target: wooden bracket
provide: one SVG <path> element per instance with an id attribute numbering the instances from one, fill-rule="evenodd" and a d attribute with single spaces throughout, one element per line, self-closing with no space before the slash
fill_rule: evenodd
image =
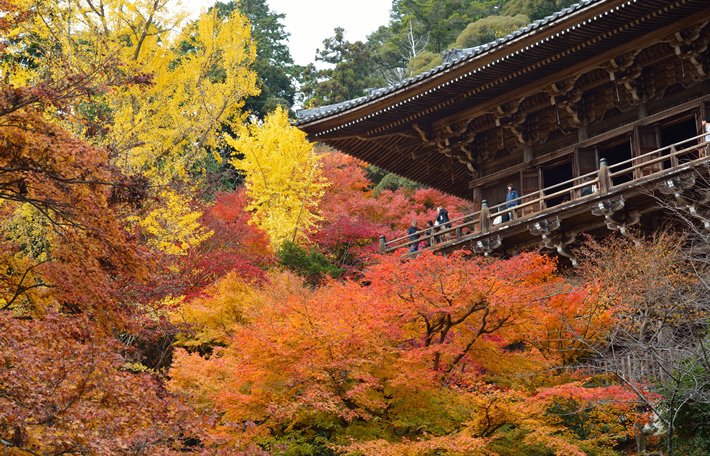
<path id="1" fill-rule="evenodd" d="M 625 237 L 632 240 L 636 246 L 640 245 L 640 240 L 629 232 L 628 228 L 640 222 L 640 214 L 635 211 L 627 215 L 621 212 L 625 205 L 625 201 L 622 195 L 621 197 L 600 201 L 592 207 L 592 214 L 598 216 L 604 216 L 607 228 L 612 231 L 619 231 Z"/>
<path id="2" fill-rule="evenodd" d="M 543 220 L 527 226 L 532 235 L 538 235 L 542 237 L 543 243 L 546 248 L 557 251 L 559 255 L 566 257 L 570 259 L 574 267 L 578 266 L 578 260 L 575 254 L 567 247 L 576 241 L 576 234 L 566 235 L 560 231 L 561 223 L 557 216 L 553 219 L 549 220 Z"/>
<path id="3" fill-rule="evenodd" d="M 696 182 L 693 174 L 686 174 L 665 181 L 659 185 L 659 190 L 662 194 L 673 195 L 676 200 L 679 204 L 686 205 L 691 204 L 681 195 L 691 188 L 694 187 Z"/>
<path id="4" fill-rule="evenodd" d="M 689 30 L 679 31 L 672 35 L 666 38 L 667 43 L 674 48 L 677 55 L 683 60 L 690 61 L 696 69 L 698 74 L 694 79 L 698 80 L 707 76 L 710 71 L 710 62 L 707 51 L 710 44 L 710 21 L 706 21 Z"/>
<path id="5" fill-rule="evenodd" d="M 611 81 L 618 83 L 623 85 L 631 96 L 632 104 L 637 104 L 647 102 L 647 100 L 655 95 L 655 85 L 653 82 L 654 75 L 650 72 L 644 72 L 644 68 L 640 63 L 636 61 L 637 56 L 641 53 L 642 49 L 613 58 L 606 64 L 602 67 L 608 72 Z"/>
<path id="6" fill-rule="evenodd" d="M 619 211 L 625 207 L 625 200 L 623 196 L 619 197 L 600 201 L 591 206 L 591 210 L 592 214 L 596 216 L 605 216 Z"/>
<path id="7" fill-rule="evenodd" d="M 436 145 L 436 143 L 430 138 L 431 134 L 431 133 L 421 126 L 417 124 L 413 124 L 412 126 L 419 134 L 424 144 L 429 145 Z"/>
<path id="8" fill-rule="evenodd" d="M 688 195 L 683 195 L 689 190 L 694 187 L 696 182 L 694 174 L 686 174 L 663 182 L 659 187 L 661 194 L 672 195 L 675 199 L 677 208 L 686 211 L 694 217 L 702 222 L 706 230 L 710 232 L 710 220 L 699 212 L 698 208 L 705 205 L 710 202 L 710 192 L 703 192 L 701 200 L 697 200 Z"/>
<path id="9" fill-rule="evenodd" d="M 502 240 L 500 236 L 486 238 L 479 240 L 472 244 L 473 251 L 480 254 L 484 254 L 484 256 L 488 256 L 494 250 L 500 248 L 502 244 Z"/>

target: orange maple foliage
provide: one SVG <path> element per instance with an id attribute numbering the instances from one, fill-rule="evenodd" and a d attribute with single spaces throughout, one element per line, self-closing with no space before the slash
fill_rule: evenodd
<path id="1" fill-rule="evenodd" d="M 318 230 L 311 235 L 311 241 L 315 243 L 342 267 L 358 266 L 362 256 L 374 252 L 377 237 L 388 228 L 375 220 L 373 216 L 377 213 L 376 202 L 372 197 L 371 183 L 365 176 L 364 163 L 352 157 L 336 152 L 322 152 L 323 175 L 331 184 L 319 203 L 322 219 L 318 224 Z"/>
<path id="2" fill-rule="evenodd" d="M 545 354 L 528 340 L 527 328 L 533 328 L 537 344 L 542 346 L 543 333 L 556 313 L 546 314 L 544 323 L 539 322 L 542 310 L 536 303 L 558 299 L 557 308 L 574 303 L 578 312 L 586 301 L 583 291 L 566 289 L 551 259 L 535 254 L 523 254 L 508 260 L 470 259 L 460 252 L 446 257 L 425 253 L 406 263 L 393 256 L 385 257 L 365 272 L 363 282 L 331 282 L 316 290 L 305 288 L 299 279 L 287 273 L 271 273 L 268 287 L 251 286 L 231 276 L 208 291 L 209 298 L 183 306 L 183 318 L 200 326 L 202 339 L 220 342 L 209 357 L 178 349 L 169 382 L 172 391 L 195 396 L 197 405 L 222 417 L 215 432 L 234 446 L 310 437 L 318 429 L 329 429 L 327 443 L 349 453 L 376 454 L 424 454 L 436 450 L 452 454 L 473 454 L 491 446 L 508 425 L 523 429 L 530 445 L 544 444 L 561 454 L 582 455 L 579 439 L 547 412 L 559 401 L 573 401 L 581 408 L 610 407 L 610 414 L 631 413 L 608 399 L 622 394 L 619 389 L 585 387 L 584 382 L 566 375 L 550 374 L 566 357 L 545 346 Z M 621 425 L 589 445 L 605 442 L 627 431 Z"/>
<path id="3" fill-rule="evenodd" d="M 167 393 L 158 378 L 148 372 L 143 373 L 131 372 L 120 353 L 123 347 L 117 340 L 106 337 L 100 325 L 84 317 L 69 317 L 49 312 L 42 320 L 22 321 L 5 312 L 0 312 L 0 385 L 0 434 L 6 453 L 15 456 L 71 454 L 106 455 L 133 454 L 184 454 L 184 439 L 201 436 L 203 424 L 198 417 L 176 397 Z"/>
<path id="4" fill-rule="evenodd" d="M 129 368 L 126 354 L 134 337 L 125 332 L 152 324 L 153 320 L 130 293 L 132 284 L 146 280 L 151 265 L 145 250 L 123 224 L 124 216 L 141 206 L 146 194 L 144 180 L 127 176 L 109 164 L 110 152 L 78 138 L 61 126 L 77 121 L 77 104 L 117 86 L 146 83 L 137 80 L 112 57 L 98 56 L 96 66 L 76 68 L 58 54 L 48 60 L 58 67 L 44 67 L 25 82 L 22 76 L 33 63 L 27 58 L 32 39 L 42 40 L 23 29 L 22 22 L 36 19 L 36 8 L 21 9 L 18 2 L 0 1 L 0 31 L 6 39 L 0 46 L 4 77 L 0 81 L 0 301 L 0 437 L 4 451 L 14 456 L 67 454 L 108 455 L 145 451 L 154 454 L 169 454 L 182 448 L 182 438 L 197 435 L 189 408 L 165 391 L 158 376 L 149 372 L 139 373 Z M 121 344 L 116 335 L 126 336 Z"/>
<path id="5" fill-rule="evenodd" d="M 23 52 L 30 43 L 7 46 L 5 42 L 0 48 L 0 55 L 7 75 L 0 83 L 0 208 L 3 226 L 0 242 L 0 265 L 9 272 L 0 278 L 0 309 L 40 314 L 50 308 L 60 308 L 69 312 L 86 311 L 105 321 L 122 322 L 116 315 L 127 303 L 122 294 L 125 283 L 145 279 L 147 271 L 144 253 L 125 229 L 121 221 L 122 211 L 140 204 L 145 195 L 143 182 L 125 176 L 109 164 L 109 151 L 95 147 L 75 137 L 60 126 L 77 120 L 77 104 L 113 88 L 143 83 L 133 80 L 134 75 L 119 66 L 113 57 L 100 56 L 91 68 L 75 68 L 62 58 L 50 59 L 54 67 L 44 69 L 32 78 L 13 80 L 10 76 L 21 75 L 31 60 Z M 2 1 L 0 5 L 0 31 L 11 36 L 29 38 L 22 28 L 35 18 L 36 11 L 28 6 Z"/>

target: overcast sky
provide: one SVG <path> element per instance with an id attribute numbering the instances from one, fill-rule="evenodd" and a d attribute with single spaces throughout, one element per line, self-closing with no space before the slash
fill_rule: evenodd
<path id="1" fill-rule="evenodd" d="M 314 61 L 316 49 L 321 48 L 323 40 L 334 35 L 334 27 L 343 27 L 346 33 L 345 38 L 350 41 L 365 40 L 366 36 L 374 31 L 382 25 L 387 25 L 389 21 L 389 12 L 392 4 L 392 0 L 357 0 L 353 1 L 337 0 L 266 0 L 272 11 L 286 14 L 284 21 L 285 30 L 291 34 L 288 44 L 295 63 L 305 65 Z M 193 17 L 199 14 L 201 8 L 209 8 L 215 0 L 182 0 L 183 6 L 193 13 Z"/>

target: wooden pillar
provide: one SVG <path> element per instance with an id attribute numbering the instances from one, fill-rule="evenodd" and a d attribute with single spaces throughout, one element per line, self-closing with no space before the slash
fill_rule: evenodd
<path id="1" fill-rule="evenodd" d="M 581 126 L 580 126 L 578 130 L 578 141 L 581 142 L 587 139 L 589 139 L 588 128 L 586 124 Z"/>
<path id="2" fill-rule="evenodd" d="M 533 160 L 533 149 L 531 145 L 529 145 L 524 148 L 523 154 L 524 152 L 524 162 L 528 162 Z"/>
<path id="3" fill-rule="evenodd" d="M 482 193 L 482 188 L 479 186 L 473 188 L 473 213 L 481 211 Z M 469 225 L 469 231 L 476 232 L 480 231 L 480 223 L 475 223 L 475 216 L 473 220 L 467 220 L 473 224 Z"/>
<path id="4" fill-rule="evenodd" d="M 481 210 L 482 195 L 482 188 L 479 186 L 473 188 L 473 212 L 477 212 Z"/>
<path id="5" fill-rule="evenodd" d="M 384 254 L 385 253 L 386 245 L 386 239 L 384 235 L 382 235 L 380 236 L 379 245 L 379 252 L 380 254 Z"/>
<path id="6" fill-rule="evenodd" d="M 480 214 L 481 232 L 483 233 L 487 233 L 489 229 L 489 214 L 490 216 L 487 199 L 482 200 L 482 206 Z"/>
<path id="7" fill-rule="evenodd" d="M 649 116 L 648 107 L 647 103 L 643 102 L 638 105 L 638 119 L 642 119 Z"/>
<path id="8" fill-rule="evenodd" d="M 599 190 L 601 195 L 607 195 L 608 191 L 611 184 L 609 176 L 609 172 L 606 159 L 602 158 L 600 161 L 600 167 L 598 172 L 599 182 Z"/>

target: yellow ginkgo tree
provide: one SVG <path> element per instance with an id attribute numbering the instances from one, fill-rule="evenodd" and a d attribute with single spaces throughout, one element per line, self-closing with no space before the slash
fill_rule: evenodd
<path id="1" fill-rule="evenodd" d="M 259 94 L 256 73 L 249 68 L 255 57 L 255 46 L 250 37 L 250 24 L 237 10 L 226 17 L 220 17 L 214 8 L 210 13 L 203 13 L 195 23 L 183 28 L 179 36 L 172 40 L 170 46 L 155 46 L 145 50 L 143 59 L 137 62 L 146 73 L 152 75 L 151 83 L 148 87 L 135 85 L 109 97 L 109 103 L 114 116 L 113 137 L 113 149 L 121 151 L 118 165 L 130 172 L 146 174 L 154 183 L 165 183 L 172 179 L 186 177 L 188 171 L 201 162 L 209 151 L 221 147 L 222 136 L 217 132 L 223 123 L 241 122 L 240 110 L 246 97 Z"/>
<path id="2" fill-rule="evenodd" d="M 209 151 L 220 147 L 222 139 L 219 129 L 225 123 L 242 121 L 241 109 L 247 97 L 259 94 L 256 73 L 250 68 L 257 54 L 249 22 L 238 10 L 224 16 L 215 8 L 191 22 L 186 22 L 188 15 L 181 7 L 179 0 L 12 0 L 32 13 L 31 18 L 8 32 L 16 57 L 0 62 L 0 71 L 8 76 L 15 86 L 36 84 L 41 78 L 51 78 L 59 86 L 86 79 L 94 81 L 90 91 L 67 91 L 66 98 L 73 97 L 73 109 L 81 119 L 64 122 L 64 128 L 111 152 L 111 161 L 125 173 L 145 175 L 154 184 L 163 185 L 172 180 L 185 178 L 202 163 Z"/>
<path id="3" fill-rule="evenodd" d="M 279 108 L 268 115 L 263 122 L 253 121 L 250 125 L 240 127 L 237 138 L 226 137 L 227 142 L 243 157 L 231 159 L 231 163 L 246 174 L 246 186 L 250 199 L 247 209 L 253 211 L 252 222 L 265 231 L 269 237 L 273 248 L 278 249 L 286 241 L 305 242 L 308 234 L 314 229 L 316 221 L 320 220 L 318 204 L 328 184 L 322 175 L 321 158 L 306 139 L 304 133 L 290 125 L 286 111 Z"/>
<path id="4" fill-rule="evenodd" d="M 145 182 L 148 195 L 155 197 L 150 207 L 130 218 L 152 248 L 172 254 L 181 255 L 211 234 L 199 222 L 200 212 L 189 205 L 208 155 L 225 148 L 220 128 L 242 123 L 245 115 L 240 111 L 246 98 L 259 93 L 256 74 L 251 68 L 256 52 L 249 21 L 238 11 L 220 15 L 217 7 L 190 22 L 179 0 L 10 0 L 21 11 L 28 11 L 27 19 L 3 29 L 10 40 L 6 58 L 0 60 L 0 71 L 14 87 L 30 87 L 41 96 L 45 93 L 60 93 L 65 106 L 45 103 L 42 115 L 51 118 L 73 134 L 106 151 L 109 162 L 127 176 L 139 176 L 136 182 Z"/>
<path id="5" fill-rule="evenodd" d="M 169 189 L 163 189 L 158 195 L 159 204 L 154 207 L 146 208 L 143 214 L 131 216 L 127 219 L 138 226 L 146 243 L 154 249 L 170 255 L 186 255 L 189 249 L 197 246 L 212 235 L 212 231 L 201 225 L 199 220 L 203 212 L 191 208 L 192 201 L 187 197 Z"/>

